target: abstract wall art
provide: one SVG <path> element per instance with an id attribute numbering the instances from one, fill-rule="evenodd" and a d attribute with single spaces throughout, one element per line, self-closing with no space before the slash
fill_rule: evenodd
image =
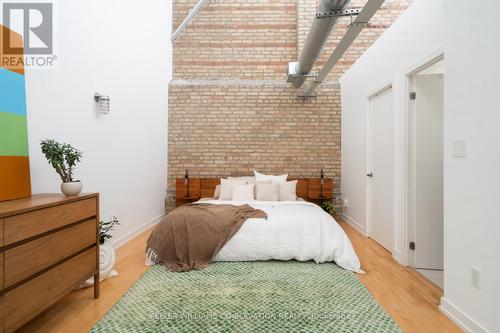
<path id="1" fill-rule="evenodd" d="M 22 45 L 22 37 L 18 34 L 5 27 L 0 25 L 0 137 L 0 201 L 10 200 L 27 197 L 31 196 L 31 188 L 29 164 L 28 141 L 25 84 L 24 68 L 22 64 L 23 55 L 14 55 L 4 54 L 6 43 Z M 12 57 L 19 59 L 20 61 L 12 61 Z M 15 62 L 15 66 L 11 65 Z"/>

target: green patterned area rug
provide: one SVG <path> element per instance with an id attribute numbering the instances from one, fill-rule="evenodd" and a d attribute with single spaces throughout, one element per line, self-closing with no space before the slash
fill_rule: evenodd
<path id="1" fill-rule="evenodd" d="M 173 273 L 158 265 L 151 267 L 145 274 L 93 328 L 90 332 L 243 332 L 247 333 L 284 332 L 401 332 L 389 315 L 376 302 L 354 273 L 342 269 L 332 263 L 318 264 L 311 262 L 271 262 L 214 262 L 206 269 L 181 273 Z"/>

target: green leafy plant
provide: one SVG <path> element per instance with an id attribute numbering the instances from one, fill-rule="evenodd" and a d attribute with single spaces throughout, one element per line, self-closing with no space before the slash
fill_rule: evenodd
<path id="1" fill-rule="evenodd" d="M 112 238 L 112 236 L 110 232 L 115 229 L 113 227 L 116 225 L 120 225 L 119 220 L 114 215 L 111 221 L 100 221 L 99 226 L 99 240 L 100 244 L 102 244 L 108 239 Z"/>
<path id="2" fill-rule="evenodd" d="M 73 169 L 77 163 L 81 160 L 82 156 L 82 152 L 76 149 L 70 145 L 65 143 L 60 143 L 52 139 L 46 139 L 41 141 L 41 149 L 48 161 L 53 167 L 59 175 L 62 181 L 66 183 L 73 182 Z"/>
<path id="3" fill-rule="evenodd" d="M 321 205 L 320 205 L 323 210 L 332 215 L 334 215 L 337 213 L 332 201 L 328 201 L 326 200 L 321 202 Z"/>

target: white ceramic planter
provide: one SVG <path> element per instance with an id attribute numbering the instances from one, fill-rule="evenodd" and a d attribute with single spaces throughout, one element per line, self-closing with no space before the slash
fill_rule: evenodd
<path id="1" fill-rule="evenodd" d="M 100 263 L 100 281 L 104 280 L 111 277 L 117 276 L 118 274 L 114 268 L 116 260 L 116 252 L 113 246 L 110 241 L 106 240 L 104 243 L 100 245 L 100 257 L 99 255 Z M 80 286 L 80 288 L 92 286 L 94 283 L 93 276 L 85 282 Z"/>
<path id="2" fill-rule="evenodd" d="M 104 243 L 100 245 L 100 273 L 101 279 L 105 279 L 111 276 L 114 276 L 118 274 L 114 270 L 116 259 L 116 253 L 114 248 L 110 241 L 106 240 Z"/>
<path id="3" fill-rule="evenodd" d="M 75 182 L 63 182 L 61 185 L 61 191 L 67 196 L 75 196 L 79 194 L 82 190 L 82 183 L 79 181 Z"/>

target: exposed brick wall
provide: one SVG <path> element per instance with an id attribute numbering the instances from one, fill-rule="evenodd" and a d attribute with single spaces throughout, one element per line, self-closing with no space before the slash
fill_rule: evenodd
<path id="1" fill-rule="evenodd" d="M 264 84 L 256 83 L 236 84 L 197 82 L 176 82 L 170 87 L 169 112 L 169 143 L 168 147 L 169 175 L 169 188 L 174 188 L 176 177 L 183 177 L 185 167 L 190 170 L 190 174 L 195 177 L 215 177 L 237 175 L 252 175 L 254 169 L 267 173 L 288 173 L 293 177 L 319 177 L 320 168 L 324 168 L 326 175 L 334 178 L 334 186 L 340 187 L 340 97 L 338 85 L 325 85 L 320 88 L 321 94 L 316 98 L 305 100 L 297 100 L 294 94 L 294 89 L 282 81 L 269 81 Z"/>
<path id="2" fill-rule="evenodd" d="M 187 167 L 193 176 L 210 177 L 251 174 L 254 168 L 269 173 L 289 173 L 294 177 L 315 177 L 323 167 L 328 177 L 333 177 L 335 192 L 340 186 L 340 93 L 336 79 L 364 52 L 407 6 L 407 2 L 403 0 L 388 1 L 372 21 L 372 26 L 363 32 L 319 89 L 317 97 L 308 100 L 296 99 L 296 90 L 284 82 L 289 61 L 296 61 L 311 25 L 317 0 L 241 0 L 237 2 L 224 0 L 211 0 L 174 44 L 174 79 L 169 86 L 168 185 L 167 209 L 172 207 L 176 177 L 181 177 Z M 327 43 L 318 63 L 317 70 L 323 65 L 335 45 L 347 29 L 348 19 L 341 19 Z M 198 0 L 173 0 L 174 30 Z M 352 6 L 362 6 L 367 0 L 352 0 Z"/>
<path id="3" fill-rule="evenodd" d="M 296 44 L 297 32 L 296 5 L 293 1 L 277 0 L 261 0 L 257 1 L 241 0 L 237 2 L 224 0 L 211 0 L 198 14 L 190 26 L 185 30 L 174 45 L 174 78 L 190 79 L 195 78 L 230 78 L 253 79 L 283 79 L 286 74 L 287 62 L 296 60 Z M 174 20 L 173 29 L 177 28 L 189 10 L 198 0 L 175 0 L 173 10 Z"/>
<path id="4" fill-rule="evenodd" d="M 199 12 L 193 21 L 174 44 L 174 78 L 193 79 L 204 78 L 285 79 L 288 61 L 296 61 L 312 23 L 318 0 L 298 0 L 294 1 L 278 0 L 241 0 L 237 2 L 230 2 L 226 0 L 210 0 L 208 4 Z M 409 5 L 406 0 L 394 0 L 386 2 L 372 19 L 369 28 L 364 30 L 332 71 L 328 79 L 337 79 L 383 32 Z M 350 18 L 341 18 L 329 38 L 315 68 L 316 72 L 322 67 L 335 46 L 348 28 Z M 196 4 L 197 0 L 174 0 L 173 11 L 173 29 L 177 28 L 192 7 Z M 368 0 L 352 0 L 350 7 L 362 7 Z"/>

